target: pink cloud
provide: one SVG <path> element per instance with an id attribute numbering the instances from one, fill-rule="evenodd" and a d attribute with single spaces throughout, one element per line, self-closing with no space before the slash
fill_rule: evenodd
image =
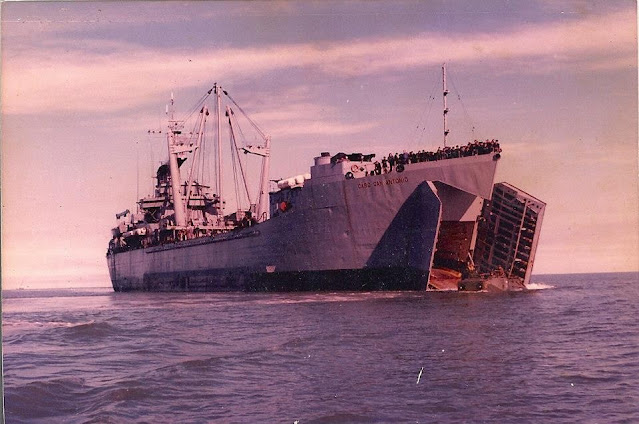
<path id="1" fill-rule="evenodd" d="M 385 74 L 438 64 L 445 60 L 464 64 L 487 65 L 505 69 L 515 68 L 520 73 L 554 72 L 561 64 L 572 63 L 593 71 L 636 65 L 636 27 L 635 10 L 588 17 L 582 20 L 531 25 L 509 32 L 449 36 L 433 33 L 423 33 L 408 37 L 362 39 L 339 43 L 275 45 L 265 48 L 221 48 L 214 50 L 151 50 L 124 43 L 77 40 L 72 46 L 53 39 L 48 48 L 33 48 L 13 52 L 10 45 L 4 47 L 2 89 L 3 113 L 43 113 L 62 110 L 107 112 L 136 107 L 170 87 L 176 89 L 209 84 L 213 78 L 219 81 L 258 77 L 272 71 L 296 68 L 301 68 L 326 74 L 334 78 Z"/>

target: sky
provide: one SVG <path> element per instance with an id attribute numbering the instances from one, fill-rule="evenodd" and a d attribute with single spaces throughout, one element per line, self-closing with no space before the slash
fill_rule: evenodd
<path id="1" fill-rule="evenodd" d="M 507 181 L 547 203 L 534 274 L 639 271 L 639 216 L 637 130 L 637 10 L 635 1 L 379 1 L 371 2 L 340 1 L 228 2 L 3 2 L 1 8 L 2 288 L 110 286 L 105 255 L 116 213 L 135 206 L 136 199 L 150 193 L 153 173 L 165 154 L 166 140 L 147 132 L 164 126 L 166 102 L 174 92 L 177 114 L 185 114 L 216 82 L 222 85 L 272 139 L 271 178 L 283 178 L 307 172 L 319 152 L 360 151 L 382 155 L 401 150 L 435 149 L 442 144 L 441 65 L 447 63 L 450 94 L 449 144 L 465 144 L 473 139 L 499 139 L 504 150 L 495 181 Z"/>

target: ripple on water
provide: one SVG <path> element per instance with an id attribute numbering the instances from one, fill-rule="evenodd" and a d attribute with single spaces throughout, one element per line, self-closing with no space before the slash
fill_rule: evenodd
<path id="1" fill-rule="evenodd" d="M 120 294 L 96 297 L 30 297 L 28 310 L 19 310 L 25 299 L 3 298 L 3 314 L 6 422 L 50 423 L 197 422 L 362 422 L 638 422 L 639 357 L 635 299 L 628 295 L 628 284 L 637 284 L 635 279 L 577 276 L 549 276 L 527 293 L 462 295 L 458 293 L 218 294 Z"/>

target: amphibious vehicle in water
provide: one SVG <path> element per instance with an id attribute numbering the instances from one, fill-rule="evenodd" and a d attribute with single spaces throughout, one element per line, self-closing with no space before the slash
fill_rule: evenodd
<path id="1" fill-rule="evenodd" d="M 136 212 L 125 211 L 116 215 L 119 224 L 113 229 L 106 257 L 114 291 L 258 291 L 375 290 L 522 290 L 530 279 L 545 203 L 506 183 L 493 185 L 496 168 L 502 152 L 498 140 L 475 141 L 454 149 L 447 145 L 446 73 L 443 67 L 444 123 L 444 147 L 437 150 L 392 154 L 377 161 L 374 154 L 324 152 L 315 157 L 309 173 L 277 181 L 277 187 L 269 191 L 270 140 L 217 83 L 192 112 L 200 110 L 192 131 L 185 132 L 186 120 L 175 119 L 171 100 L 167 138 L 168 160 L 157 169 L 154 193 L 139 200 Z M 248 199 L 246 208 L 235 202 L 233 213 L 227 213 L 222 170 L 222 96 L 230 100 L 225 112 L 228 130 L 235 191 Z M 204 161 L 205 130 L 209 112 L 204 102 L 213 94 L 216 103 L 215 112 L 217 132 L 212 186 L 200 182 Z M 258 193 L 251 196 L 247 180 L 246 156 L 260 160 Z M 241 112 L 259 135 L 259 143 L 243 143 L 235 111 Z"/>

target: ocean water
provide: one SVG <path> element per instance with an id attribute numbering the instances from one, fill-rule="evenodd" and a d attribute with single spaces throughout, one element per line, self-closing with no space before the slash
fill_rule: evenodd
<path id="1" fill-rule="evenodd" d="M 6 423 L 420 423 L 473 422 L 518 423 L 639 423 L 639 273 L 536 276 L 530 292 L 498 294 L 445 292 L 375 293 L 216 294 L 114 293 L 105 289 L 4 291 L 2 305 L 5 407 Z"/>

